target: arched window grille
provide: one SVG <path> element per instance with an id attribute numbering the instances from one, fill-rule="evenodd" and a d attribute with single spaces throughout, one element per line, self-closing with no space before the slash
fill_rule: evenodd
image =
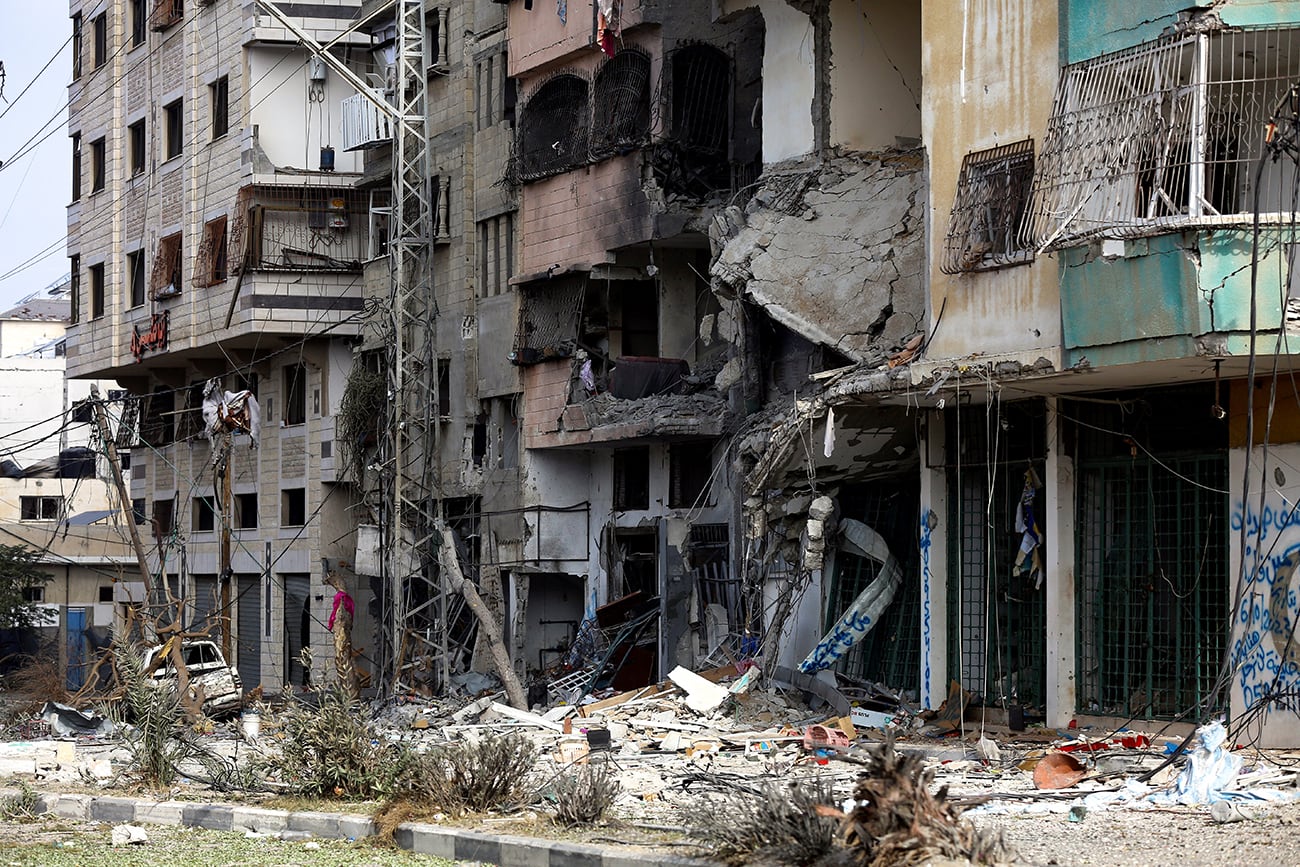
<path id="1" fill-rule="evenodd" d="M 708 44 L 690 44 L 674 51 L 671 59 L 672 91 L 671 137 L 680 145 L 691 151 L 724 155 L 728 150 L 731 87 L 730 60 L 724 52 Z"/>
<path id="2" fill-rule="evenodd" d="M 650 129 L 650 58 L 644 52 L 634 49 L 624 49 L 603 64 L 595 79 L 593 91 L 593 124 L 591 134 L 591 154 L 598 159 L 638 147 L 647 141 Z"/>
<path id="3" fill-rule="evenodd" d="M 588 151 L 588 129 L 589 107 L 587 82 L 577 76 L 563 74 L 550 79 L 538 89 L 523 107 L 520 116 L 517 153 L 517 174 L 520 180 L 532 180 L 559 173 L 586 163 Z"/>

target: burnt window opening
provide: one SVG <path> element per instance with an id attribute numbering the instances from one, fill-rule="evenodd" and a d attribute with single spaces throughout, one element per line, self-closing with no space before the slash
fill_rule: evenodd
<path id="1" fill-rule="evenodd" d="M 708 44 L 691 44 L 674 51 L 671 62 L 672 87 L 671 92 L 671 137 L 678 144 L 692 151 L 720 155 L 727 154 L 729 139 L 731 65 L 728 56 L 720 50 Z"/>
<path id="2" fill-rule="evenodd" d="M 489 414 L 485 403 L 476 419 L 472 432 L 471 456 L 473 465 L 477 467 L 482 467 L 488 451 L 488 428 Z"/>
<path id="3" fill-rule="evenodd" d="M 534 180 L 563 172 L 586 163 L 588 150 L 588 83 L 575 75 L 562 74 L 554 77 L 540 87 L 521 109 L 516 160 L 519 180 Z"/>
<path id="4" fill-rule="evenodd" d="M 169 498 L 154 500 L 152 521 L 153 527 L 153 533 L 156 539 L 164 539 L 170 536 L 174 529 L 174 500 Z"/>
<path id="5" fill-rule="evenodd" d="M 650 460 L 648 446 L 616 450 L 613 454 L 613 507 L 617 510 L 644 510 L 649 508 L 649 498 Z"/>
<path id="6" fill-rule="evenodd" d="M 713 470 L 711 441 L 699 441 L 672 445 L 669 450 L 669 507 L 691 509 L 706 504 Z"/>
<path id="7" fill-rule="evenodd" d="M 233 523 L 235 529 L 252 529 L 258 527 L 259 508 L 256 492 L 252 493 L 235 494 L 233 500 Z"/>
<path id="8" fill-rule="evenodd" d="M 656 285 L 652 282 L 643 283 L 638 281 L 627 285 L 621 295 L 621 356 L 655 358 L 659 356 L 658 293 Z"/>
<path id="9" fill-rule="evenodd" d="M 216 528 L 216 521 L 217 507 L 215 498 L 211 496 L 199 496 L 193 498 L 192 503 L 193 513 L 191 531 L 195 533 L 214 532 Z"/>
<path id="10" fill-rule="evenodd" d="M 1020 228 L 1030 198 L 1034 167 L 1034 140 L 1030 139 L 995 148 L 967 154 L 963 161 L 940 269 L 947 275 L 1032 262 L 1033 252 L 1024 241 Z"/>
<path id="11" fill-rule="evenodd" d="M 150 279 L 150 300 L 156 300 L 173 297 L 180 295 L 182 263 L 182 235 L 178 233 L 160 239 Z"/>
<path id="12" fill-rule="evenodd" d="M 283 385 L 283 399 L 282 424 L 287 425 L 305 424 L 306 420 L 306 400 L 307 376 L 305 364 L 289 364 L 282 369 Z"/>
<path id="13" fill-rule="evenodd" d="M 451 381 L 450 358 L 439 358 L 436 363 L 437 385 L 437 402 L 436 407 L 438 415 L 441 420 L 451 420 Z"/>
<path id="14" fill-rule="evenodd" d="M 149 398 L 140 431 L 140 440 L 153 447 L 163 447 L 175 441 L 175 393 L 170 389 L 158 386 Z"/>
<path id="15" fill-rule="evenodd" d="M 549 359 L 570 357 L 576 347 L 587 287 L 585 276 L 566 275 L 522 287 L 514 349 L 511 355 L 512 362 L 520 365 L 535 364 Z"/>
<path id="16" fill-rule="evenodd" d="M 591 137 L 591 155 L 597 159 L 631 150 L 645 143 L 650 133 L 650 59 L 645 53 L 632 49 L 624 49 L 604 63 L 595 78 L 593 90 L 593 123 Z"/>

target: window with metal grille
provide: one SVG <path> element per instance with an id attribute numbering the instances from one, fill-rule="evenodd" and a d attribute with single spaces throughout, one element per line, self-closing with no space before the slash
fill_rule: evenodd
<path id="1" fill-rule="evenodd" d="M 945 245 L 941 271 L 950 274 L 993 268 L 1032 261 L 1033 254 L 1020 239 L 1020 225 L 1027 206 L 1033 175 L 1033 143 L 1032 139 L 968 154 L 963 161 Z"/>
<path id="2" fill-rule="evenodd" d="M 151 274 L 149 294 L 151 301 L 174 297 L 180 294 L 182 266 L 182 237 L 180 232 L 160 239 Z"/>
<path id="3" fill-rule="evenodd" d="M 90 286 L 90 317 L 94 319 L 102 317 L 105 312 L 105 267 L 102 262 L 89 266 Z"/>
<path id="4" fill-rule="evenodd" d="M 129 126 L 130 169 L 132 177 L 145 171 L 146 159 L 145 119 L 141 119 Z"/>
<path id="5" fill-rule="evenodd" d="M 650 127 L 650 57 L 642 51 L 626 48 L 606 61 L 596 75 L 593 87 L 593 120 L 591 136 L 591 153 L 594 158 L 600 158 L 632 149 L 641 145 L 648 139 Z"/>
<path id="6" fill-rule="evenodd" d="M 648 447 L 631 448 L 615 450 L 613 454 L 613 507 L 618 510 L 643 510 L 649 507 L 649 481 L 650 475 Z"/>
<path id="7" fill-rule="evenodd" d="M 676 143 L 693 151 L 724 155 L 728 149 L 731 81 L 731 63 L 727 55 L 713 46 L 701 43 L 687 45 L 671 52 L 671 122 L 670 135 Z"/>
<path id="8" fill-rule="evenodd" d="M 1244 28 L 1177 34 L 1065 67 L 1060 74 L 1054 105 L 1038 157 L 1031 204 L 1024 228 L 1037 250 L 1075 246 L 1097 238 L 1124 238 L 1175 231 L 1183 227 L 1245 224 L 1255 198 L 1249 175 L 1265 150 L 1265 130 L 1271 114 L 1300 74 L 1300 28 Z M 1275 222 L 1289 218 L 1292 177 L 1290 170 L 1265 172 L 1259 191 L 1261 210 Z"/>
<path id="9" fill-rule="evenodd" d="M 134 308 L 142 306 L 146 299 L 144 273 L 145 269 L 144 254 L 142 250 L 127 253 L 127 278 L 129 289 L 129 307 Z"/>
<path id="10" fill-rule="evenodd" d="M 63 497 L 55 496 L 20 496 L 20 508 L 21 520 L 28 521 L 38 521 L 57 520 L 62 516 L 64 505 Z"/>
<path id="11" fill-rule="evenodd" d="M 516 159 L 518 177 L 522 180 L 533 180 L 560 173 L 586 163 L 588 150 L 588 128 L 589 106 L 587 81 L 574 75 L 561 73 L 542 84 L 521 109 Z"/>
<path id="12" fill-rule="evenodd" d="M 586 276 L 566 275 L 522 287 L 519 319 L 511 361 L 520 365 L 534 364 L 547 359 L 570 356 L 575 349 L 587 286 Z"/>
<path id="13" fill-rule="evenodd" d="M 227 262 L 228 249 L 227 236 L 227 218 L 222 216 L 205 224 L 203 238 L 199 247 L 193 280 L 196 286 L 211 286 L 226 280 L 228 275 Z"/>

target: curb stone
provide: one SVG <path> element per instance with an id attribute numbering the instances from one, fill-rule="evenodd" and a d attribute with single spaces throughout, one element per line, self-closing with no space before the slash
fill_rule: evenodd
<path id="1" fill-rule="evenodd" d="M 107 823 L 136 822 L 204 828 L 212 830 L 247 830 L 263 833 L 275 833 L 282 830 L 300 830 L 325 839 L 359 839 L 375 835 L 377 827 L 369 817 L 352 814 L 276 810 L 247 806 L 196 802 L 162 801 L 75 794 L 41 793 L 38 811 L 73 820 L 96 820 Z M 423 823 L 408 822 L 398 826 L 393 839 L 401 849 L 438 857 L 511 867 L 716 867 L 714 862 L 653 852 L 629 852 L 626 848 L 511 835 L 501 835 Z M 18 792 L 0 788 L 0 797 Z"/>

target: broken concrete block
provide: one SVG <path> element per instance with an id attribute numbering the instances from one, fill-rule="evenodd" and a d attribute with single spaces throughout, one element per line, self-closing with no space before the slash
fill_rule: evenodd
<path id="1" fill-rule="evenodd" d="M 719 391 L 726 391 L 739 382 L 742 374 L 741 362 L 739 358 L 730 358 L 723 366 L 715 378 L 714 387 Z"/>
<path id="2" fill-rule="evenodd" d="M 824 537 L 825 526 L 823 520 L 811 519 L 806 524 L 806 529 L 810 543 L 821 543 Z"/>
<path id="3" fill-rule="evenodd" d="M 698 333 L 701 343 L 706 346 L 711 345 L 715 337 L 714 332 L 715 320 L 716 322 L 715 314 L 706 314 L 701 319 Z"/>
<path id="4" fill-rule="evenodd" d="M 821 521 L 825 521 L 833 513 L 834 507 L 834 502 L 831 497 L 822 495 L 812 500 L 808 508 L 808 512 L 810 519 Z"/>
<path id="5" fill-rule="evenodd" d="M 684 740 L 680 732 L 673 731 L 669 731 L 661 741 L 659 749 L 665 752 L 676 752 L 684 749 Z"/>
<path id="6" fill-rule="evenodd" d="M 685 704 L 694 711 L 702 714 L 712 710 L 725 701 L 729 694 L 727 689 L 712 682 L 682 666 L 678 666 L 667 677 L 671 681 L 687 693 Z"/>

